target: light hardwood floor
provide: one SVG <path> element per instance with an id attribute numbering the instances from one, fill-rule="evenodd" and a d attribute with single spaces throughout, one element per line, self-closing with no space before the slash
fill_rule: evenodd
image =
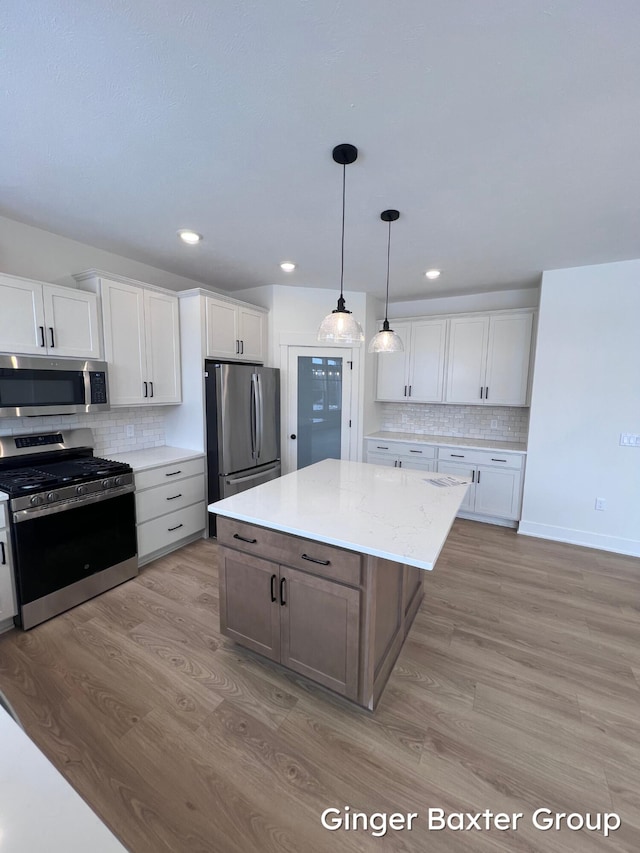
<path id="1" fill-rule="evenodd" d="M 507 529 L 458 520 L 433 573 L 425 575 L 425 600 L 374 716 L 232 645 L 218 634 L 217 545 L 203 540 L 144 568 L 138 578 L 29 632 L 11 632 L 0 638 L 0 684 L 20 716 L 29 735 L 133 853 L 213 853 L 358 851 L 591 852 L 640 851 L 640 560 L 522 537 Z M 366 812 L 419 812 L 412 832 L 391 832 L 382 840 L 362 831 L 329 832 L 319 825 L 322 809 L 345 807 Z M 467 812 L 524 812 L 517 831 L 426 831 L 428 808 Z M 606 839 L 596 831 L 536 831 L 529 820 L 533 810 L 544 807 L 560 812 L 619 812 L 623 827 Z"/>

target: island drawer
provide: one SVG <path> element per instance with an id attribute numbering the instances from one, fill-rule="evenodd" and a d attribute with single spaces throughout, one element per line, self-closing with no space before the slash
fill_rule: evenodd
<path id="1" fill-rule="evenodd" d="M 296 568 L 311 574 L 318 575 L 354 586 L 359 586 L 361 582 L 361 554 L 313 540 L 309 540 L 225 517 L 217 516 L 217 535 L 218 543 L 227 547 L 243 551 L 268 560 Z"/>
<path id="2" fill-rule="evenodd" d="M 205 461 L 204 457 L 179 462 L 139 471 L 135 472 L 135 482 L 136 490 L 138 491 L 176 481 L 199 474 L 204 474 L 205 466 Z"/>
<path id="3" fill-rule="evenodd" d="M 486 451 L 484 450 L 470 449 L 462 446 L 453 448 L 439 448 L 438 453 L 439 460 L 444 460 L 463 463 L 471 465 L 482 465 L 499 467 L 522 468 L 524 458 L 522 454 L 508 453 L 497 450 Z"/>

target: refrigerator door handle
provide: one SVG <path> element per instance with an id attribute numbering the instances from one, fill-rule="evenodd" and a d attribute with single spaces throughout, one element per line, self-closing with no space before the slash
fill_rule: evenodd
<path id="1" fill-rule="evenodd" d="M 252 459 L 258 459 L 258 453 L 258 408 L 259 404 L 258 399 L 258 375 L 254 373 L 251 376 L 251 388 L 250 423 L 251 441 Z"/>
<path id="2" fill-rule="evenodd" d="M 258 408 L 257 413 L 257 457 L 260 457 L 262 450 L 264 427 L 264 411 L 263 398 L 262 377 L 258 372 L 257 377 Z"/>

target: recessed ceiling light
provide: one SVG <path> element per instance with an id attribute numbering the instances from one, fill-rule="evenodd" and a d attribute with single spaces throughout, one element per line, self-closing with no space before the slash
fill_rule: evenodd
<path id="1" fill-rule="evenodd" d="M 437 279 L 441 274 L 441 271 L 436 269 L 431 269 L 425 272 L 425 274 L 428 279 L 433 280 Z"/>
<path id="2" fill-rule="evenodd" d="M 190 245 L 195 245 L 203 239 L 202 235 L 198 233 L 188 229 L 180 229 L 177 233 L 182 240 L 186 243 Z"/>
<path id="3" fill-rule="evenodd" d="M 286 272 L 291 272 L 296 268 L 296 264 L 295 264 L 291 262 L 284 262 L 280 264 L 281 269 Z"/>

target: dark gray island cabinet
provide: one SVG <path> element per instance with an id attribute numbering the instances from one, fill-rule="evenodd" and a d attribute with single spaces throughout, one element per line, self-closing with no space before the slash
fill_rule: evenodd
<path id="1" fill-rule="evenodd" d="M 209 510 L 218 514 L 217 533 L 220 550 L 220 630 L 233 641 L 371 710 L 376 706 L 422 600 L 424 571 L 432 569 L 468 487 L 464 484 L 439 489 L 427 481 L 439 475 L 417 471 L 403 471 L 359 463 L 328 460 L 210 505 Z"/>

